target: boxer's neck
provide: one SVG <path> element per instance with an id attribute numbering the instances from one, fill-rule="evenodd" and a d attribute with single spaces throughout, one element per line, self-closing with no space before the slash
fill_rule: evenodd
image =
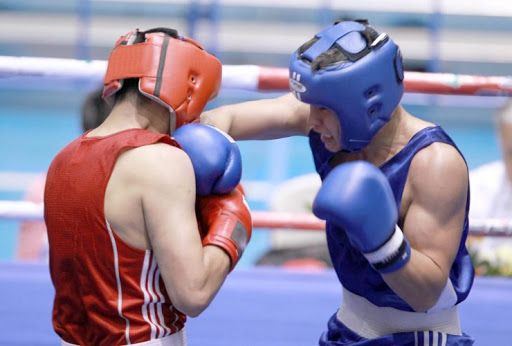
<path id="1" fill-rule="evenodd" d="M 158 133 L 169 133 L 169 112 L 166 108 L 155 102 L 137 93 L 133 93 L 120 100 L 114 107 L 104 123 L 92 131 L 90 135 L 98 136 L 112 134 L 124 130 L 134 128 L 139 128 Z"/>

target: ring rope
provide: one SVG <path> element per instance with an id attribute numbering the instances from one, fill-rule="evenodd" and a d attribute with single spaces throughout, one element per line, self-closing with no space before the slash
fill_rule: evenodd
<path id="1" fill-rule="evenodd" d="M 304 213 L 294 213 L 263 211 L 252 211 L 253 226 L 256 228 L 283 229 L 307 230 L 322 231 L 325 229 L 325 222 L 317 218 L 312 214 Z M 44 205 L 41 203 L 37 203 L 25 201 L 16 201 L 0 200 L 0 219 L 31 221 L 39 221 L 43 220 Z M 508 237 L 512 237 L 512 219 L 471 219 L 469 232 L 474 236 Z"/>
<path id="2" fill-rule="evenodd" d="M 101 83 L 106 69 L 106 60 L 96 60 L 88 61 L 72 59 L 29 57 L 0 56 L 0 80 L 6 80 L 14 78 L 31 77 L 57 79 L 70 79 Z M 483 76 L 442 73 L 405 72 L 405 88 L 407 92 L 437 94 L 468 95 L 512 96 L 512 76 Z M 288 69 L 277 67 L 268 67 L 253 65 L 223 65 L 223 71 L 222 88 L 229 88 L 256 91 L 288 91 Z"/>

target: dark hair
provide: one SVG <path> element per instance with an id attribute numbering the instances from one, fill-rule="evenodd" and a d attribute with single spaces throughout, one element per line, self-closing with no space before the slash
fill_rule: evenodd
<path id="1" fill-rule="evenodd" d="M 325 68 L 331 65 L 346 61 L 351 61 L 350 57 L 348 57 L 341 47 L 337 43 L 330 48 L 326 51 L 322 53 L 312 61 L 308 61 L 304 56 L 302 59 L 309 62 L 311 66 L 312 71 L 317 71 Z M 369 25 L 368 21 L 364 19 L 357 19 L 353 20 L 362 24 L 367 28 L 362 33 L 365 37 L 367 42 L 370 43 L 374 41 L 379 35 L 379 33 Z M 316 36 L 309 40 L 299 47 L 298 51 L 299 57 L 312 46 L 320 39 Z M 334 25 L 338 24 L 344 20 L 340 20 L 335 22 L 334 21 Z"/>
<path id="2" fill-rule="evenodd" d="M 123 100 L 127 95 L 132 93 L 134 92 L 139 93 L 138 89 L 138 85 L 139 79 L 137 78 L 130 78 L 128 79 L 124 79 L 122 88 L 115 93 L 115 94 L 111 96 L 111 99 L 109 99 L 109 103 L 111 102 L 113 107 L 116 103 L 117 103 Z"/>
<path id="3" fill-rule="evenodd" d="M 92 92 L 87 95 L 81 107 L 81 113 L 82 127 L 83 131 L 87 131 L 95 128 L 99 126 L 105 119 L 110 113 L 113 107 L 102 98 L 102 93 L 103 89 L 100 88 Z"/>

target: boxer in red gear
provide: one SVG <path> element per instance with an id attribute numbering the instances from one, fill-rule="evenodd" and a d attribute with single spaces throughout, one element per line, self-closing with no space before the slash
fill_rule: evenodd
<path id="1" fill-rule="evenodd" d="M 196 317 L 208 306 L 241 254 L 233 257 L 233 248 L 244 249 L 251 232 L 249 212 L 238 193 L 210 198 L 218 213 L 208 213 L 208 236 L 226 241 L 202 241 L 197 219 L 204 216 L 196 214 L 196 181 L 192 162 L 198 158 L 188 155 L 171 136 L 175 130 L 197 120 L 207 101 L 217 95 L 221 79 L 221 63 L 196 42 L 180 36 L 172 29 L 158 28 L 153 30 L 130 32 L 119 39 L 110 57 L 105 80 L 104 96 L 113 101 L 113 109 L 100 126 L 87 132 L 66 146 L 53 160 L 48 172 L 45 193 L 45 220 L 48 231 L 50 271 L 55 290 L 53 313 L 53 327 L 64 345 L 119 345 L 132 344 L 181 346 L 186 344 L 184 330 L 187 315 Z M 218 135 L 218 145 L 207 145 L 205 152 L 232 150 L 232 143 Z M 235 237 L 236 227 L 231 230 L 226 225 L 243 225 L 247 235 L 238 245 Z"/>

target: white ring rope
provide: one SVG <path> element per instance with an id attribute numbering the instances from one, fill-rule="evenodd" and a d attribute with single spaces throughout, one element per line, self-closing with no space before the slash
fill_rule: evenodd
<path id="1" fill-rule="evenodd" d="M 101 83 L 106 69 L 106 61 L 102 60 L 85 61 L 81 60 L 52 58 L 26 57 L 0 56 L 0 81 L 6 81 L 28 77 L 73 80 Z M 468 95 L 512 95 L 512 76 L 488 76 L 462 75 L 446 73 L 435 73 L 405 72 L 405 87 L 407 92 Z M 287 68 L 267 67 L 252 65 L 223 65 L 222 87 L 236 89 L 256 91 L 288 91 L 288 72 Z"/>
<path id="2" fill-rule="evenodd" d="M 80 81 L 101 83 L 106 69 L 106 61 L 102 60 L 85 61 L 81 60 L 52 58 L 0 56 L 0 82 L 21 81 L 25 78 Z M 470 95 L 512 95 L 512 76 L 482 76 L 411 72 L 405 72 L 405 87 L 407 92 Z M 223 65 L 222 88 L 256 91 L 288 91 L 288 72 L 287 68 L 267 67 L 252 65 Z M 253 212 L 255 227 L 276 228 L 317 229 L 324 229 L 324 223 L 310 214 L 292 214 L 269 212 Z M 25 220 L 43 220 L 43 205 L 22 201 L 0 201 L 0 219 Z M 512 220 L 494 219 L 485 220 L 471 220 L 470 227 L 472 234 L 478 235 L 501 236 L 512 236 Z"/>
<path id="3" fill-rule="evenodd" d="M 14 220 L 27 221 L 39 221 L 43 220 L 43 216 L 44 206 L 42 203 L 37 203 L 25 201 L 16 201 L 0 200 L 0 219 Z"/>
<path id="4" fill-rule="evenodd" d="M 254 228 L 283 228 L 301 230 L 318 230 L 320 231 L 325 229 L 325 223 L 311 214 L 303 213 L 292 213 L 274 212 L 252 211 L 253 222 Z M 25 201 L 16 201 L 0 200 L 0 219 L 24 221 L 43 221 L 44 204 Z M 470 219 L 470 231 L 471 235 L 480 236 L 507 237 L 512 237 L 512 219 Z"/>

